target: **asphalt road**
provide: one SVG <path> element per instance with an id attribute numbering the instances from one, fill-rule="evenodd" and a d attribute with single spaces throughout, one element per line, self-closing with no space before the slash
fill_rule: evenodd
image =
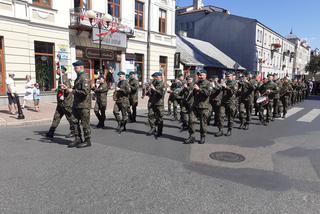
<path id="1" fill-rule="evenodd" d="M 43 136 L 50 124 L 42 126 L 7 128 L 0 129 L 0 213 L 140 213 L 235 213 L 280 214 L 284 213 L 297 214 L 318 214 L 320 209 L 320 112 L 320 100 L 308 100 L 291 109 L 286 119 L 273 121 L 268 127 L 258 125 L 258 121 L 254 117 L 249 131 L 234 129 L 233 136 L 217 138 L 212 135 L 218 128 L 210 126 L 206 144 L 182 145 L 183 141 L 189 133 L 178 131 L 179 123 L 166 117 L 163 137 L 158 139 L 146 135 L 147 128 L 145 124 L 147 120 L 145 112 L 140 112 L 137 123 L 128 125 L 128 131 L 120 135 L 115 132 L 116 122 L 109 117 L 104 130 L 93 128 L 96 121 L 92 121 L 93 147 L 83 149 L 67 148 L 68 139 L 63 138 L 68 131 L 68 125 L 62 124 L 58 129 L 54 142 L 46 140 Z M 245 156 L 245 161 L 234 163 L 213 160 L 208 156 L 213 152 L 233 152 Z"/>

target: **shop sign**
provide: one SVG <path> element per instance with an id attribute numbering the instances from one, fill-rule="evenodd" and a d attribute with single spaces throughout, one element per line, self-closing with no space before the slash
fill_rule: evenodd
<path id="1" fill-rule="evenodd" d="M 86 48 L 86 57 L 89 58 L 100 58 L 100 53 L 99 49 L 93 48 Z M 104 59 L 110 60 L 114 60 L 114 52 L 109 50 L 101 49 L 101 58 Z"/>
<path id="2" fill-rule="evenodd" d="M 97 34 L 99 34 L 99 30 L 98 28 L 94 28 L 93 27 L 92 32 L 93 43 L 98 44 L 99 44 L 99 40 L 101 39 L 101 44 L 111 46 L 122 48 L 127 48 L 127 35 L 124 33 L 117 32 L 113 33 L 109 33 L 105 36 L 101 37 L 98 37 Z M 102 33 L 106 33 L 106 31 L 102 29 Z"/>

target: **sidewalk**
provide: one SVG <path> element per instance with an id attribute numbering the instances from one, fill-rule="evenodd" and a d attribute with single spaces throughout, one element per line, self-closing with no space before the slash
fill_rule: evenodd
<path id="1" fill-rule="evenodd" d="M 25 119 L 21 120 L 17 119 L 17 115 L 13 115 L 9 114 L 8 107 L 7 105 L 0 105 L 0 128 L 14 126 L 34 125 L 39 124 L 47 124 L 49 125 L 52 121 L 53 117 L 56 107 L 56 102 L 52 102 L 48 101 L 42 103 L 40 99 L 40 112 L 35 112 L 31 106 L 29 109 L 28 105 L 24 110 L 23 108 L 23 113 L 25 117 Z M 141 97 L 139 94 L 138 109 L 147 109 L 148 96 L 141 100 Z M 107 113 L 112 113 L 114 102 L 112 96 L 109 96 L 107 102 Z M 96 117 L 92 109 L 91 116 L 92 117 Z M 92 102 L 92 103 L 92 107 L 93 109 L 95 101 Z M 166 93 L 165 102 L 167 101 L 167 95 Z"/>

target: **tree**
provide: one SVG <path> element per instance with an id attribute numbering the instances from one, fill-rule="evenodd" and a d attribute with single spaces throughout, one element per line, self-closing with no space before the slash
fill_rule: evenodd
<path id="1" fill-rule="evenodd" d="M 305 70 L 309 72 L 313 75 L 318 74 L 316 73 L 320 71 L 320 55 L 314 55 L 316 56 L 311 56 L 311 58 L 310 62 L 306 65 Z"/>

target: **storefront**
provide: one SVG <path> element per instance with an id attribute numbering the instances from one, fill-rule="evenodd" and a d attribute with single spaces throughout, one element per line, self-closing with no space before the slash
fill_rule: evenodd
<path id="1" fill-rule="evenodd" d="M 97 48 L 88 47 L 76 46 L 76 60 L 80 60 L 84 61 L 85 65 L 85 72 L 89 75 L 92 80 L 97 78 L 100 75 L 104 75 L 108 67 L 111 66 L 114 68 L 114 77 L 116 80 L 116 76 L 115 74 L 120 71 L 121 55 L 121 51 L 115 51 L 111 50 L 101 49 L 102 69 L 102 71 L 100 71 L 100 50 Z"/>

